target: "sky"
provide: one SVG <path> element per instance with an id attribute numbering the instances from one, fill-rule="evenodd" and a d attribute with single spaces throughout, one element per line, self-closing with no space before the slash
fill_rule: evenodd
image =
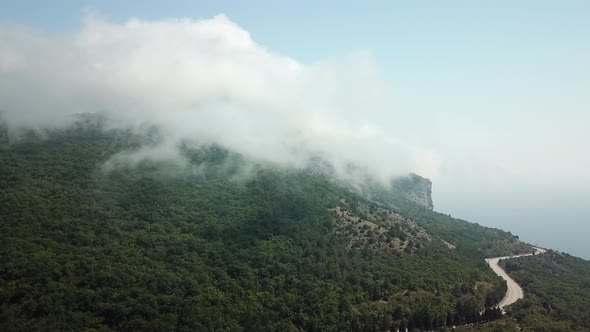
<path id="1" fill-rule="evenodd" d="M 188 136 L 197 140 L 223 140 L 224 144 L 261 158 L 271 154 L 274 161 L 300 164 L 313 153 L 325 156 L 343 170 L 348 161 L 357 161 L 381 179 L 411 170 L 432 179 L 435 210 L 485 225 L 509 230 L 527 241 L 590 259 L 590 244 L 585 240 L 590 232 L 590 156 L 588 152 L 590 113 L 590 3 L 586 1 L 511 1 L 487 0 L 443 1 L 209 1 L 63 1 L 50 3 L 38 1 L 0 2 L 0 104 L 19 125 L 56 119 L 56 114 L 40 109 L 43 104 L 69 111 L 97 105 L 118 114 L 125 108 L 128 119 L 146 118 L 170 127 L 170 144 Z M 167 156 L 174 153 L 163 147 L 149 153 Z M 36 101 L 24 96 L 33 89 L 40 96 Z M 226 118 L 234 119 L 229 130 Z"/>

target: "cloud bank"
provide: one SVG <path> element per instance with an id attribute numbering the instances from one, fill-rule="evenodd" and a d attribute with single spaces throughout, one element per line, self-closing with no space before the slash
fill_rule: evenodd
<path id="1" fill-rule="evenodd" d="M 221 14 L 206 20 L 174 19 L 147 21 L 132 19 L 120 25 L 90 16 L 79 30 L 66 33 L 52 33 L 22 26 L 0 25 L 0 109 L 10 128 L 60 126 L 69 123 L 72 114 L 89 112 L 106 114 L 114 126 L 137 128 L 147 124 L 158 125 L 166 139 L 159 148 L 141 154 L 147 158 L 170 157 L 177 143 L 189 141 L 198 144 L 216 143 L 253 158 L 304 168 L 313 158 L 319 157 L 327 161 L 344 177 L 351 163 L 382 182 L 411 171 L 434 177 L 439 168 L 437 155 L 396 139 L 396 129 L 407 124 L 383 121 L 392 118 L 393 105 L 388 87 L 380 77 L 378 66 L 369 54 L 363 53 L 307 64 L 274 52 L 255 42 L 249 33 Z"/>

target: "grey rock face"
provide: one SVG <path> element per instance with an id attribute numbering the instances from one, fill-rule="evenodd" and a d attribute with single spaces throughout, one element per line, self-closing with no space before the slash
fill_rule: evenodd
<path id="1" fill-rule="evenodd" d="M 412 173 L 410 173 L 407 177 L 399 178 L 393 181 L 393 188 L 399 191 L 408 199 L 418 204 L 431 210 L 433 209 L 433 203 L 431 195 L 432 191 L 432 182 L 428 179 Z"/>

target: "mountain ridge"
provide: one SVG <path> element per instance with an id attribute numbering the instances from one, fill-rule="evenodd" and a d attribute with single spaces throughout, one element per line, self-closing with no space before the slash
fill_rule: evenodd
<path id="1" fill-rule="evenodd" d="M 407 176 L 395 178 L 392 182 L 392 187 L 397 190 L 400 190 L 407 199 L 414 202 L 419 205 L 431 210 L 435 209 L 434 208 L 432 197 L 432 182 L 429 178 L 424 178 L 417 174 L 413 173 L 409 173 Z"/>
<path id="2" fill-rule="evenodd" d="M 481 257 L 526 252 L 531 248 L 510 233 L 462 221 L 427 209 L 408 199 L 398 190 L 371 183 L 353 191 L 309 170 L 287 169 L 253 163 L 241 156 L 217 146 L 184 147 L 183 152 L 188 162 L 183 168 L 148 159 L 104 170 L 104 163 L 123 151 L 138 148 L 147 141 L 128 132 L 81 125 L 9 143 L 0 150 L 0 206 L 2 213 L 0 252 L 0 326 L 7 331 L 27 329 L 168 330 L 324 330 L 381 331 L 411 327 L 424 330 L 477 321 L 480 310 L 498 301 L 505 291 L 502 281 L 488 269 Z M 248 163 L 248 176 L 241 176 L 244 163 Z"/>

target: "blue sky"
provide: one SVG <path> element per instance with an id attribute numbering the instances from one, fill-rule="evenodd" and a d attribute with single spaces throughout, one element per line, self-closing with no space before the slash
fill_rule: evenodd
<path id="1" fill-rule="evenodd" d="M 178 1 L 63 1 L 54 2 L 32 1 L 0 1 L 0 21 L 21 24 L 55 32 L 79 30 L 86 12 L 95 12 L 111 22 L 124 22 L 133 17 L 148 21 L 182 17 L 205 19 L 221 13 L 250 33 L 255 41 L 269 50 L 295 59 L 303 63 L 312 63 L 341 58 L 351 53 L 366 52 L 371 53 L 391 90 L 395 109 L 380 116 L 382 122 L 395 124 L 396 136 L 415 145 L 434 150 L 443 161 L 439 171 L 428 175 L 434 179 L 434 202 L 437 210 L 483 224 L 502 228 L 519 234 L 523 239 L 590 258 L 590 248 L 585 239 L 590 232 L 590 213 L 586 208 L 590 195 L 590 158 L 588 154 L 590 111 L 590 1 L 522 1 L 476 0 L 454 1 Z"/>

